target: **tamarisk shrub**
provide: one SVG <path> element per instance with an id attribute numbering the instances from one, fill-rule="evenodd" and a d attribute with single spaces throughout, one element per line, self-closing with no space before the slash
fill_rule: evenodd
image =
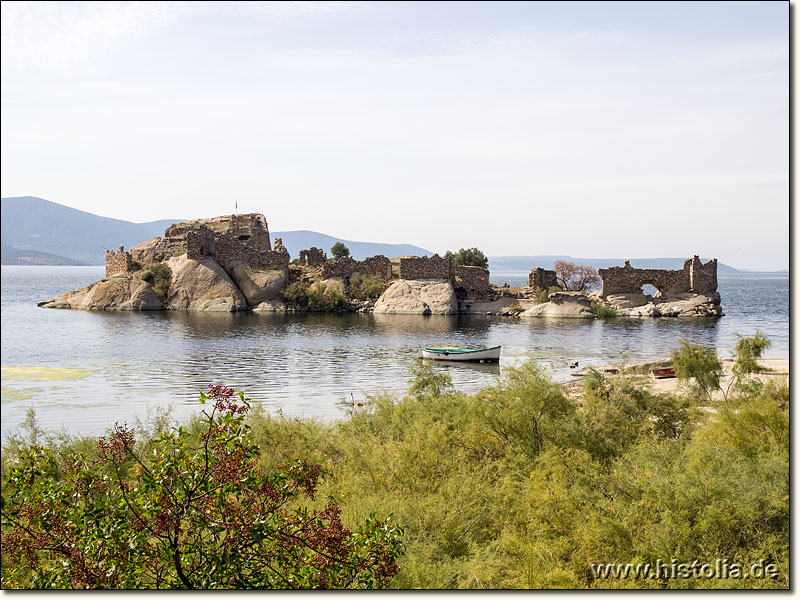
<path id="1" fill-rule="evenodd" d="M 212 386 L 199 400 L 208 406 L 195 432 L 182 427 L 161 434 L 142 451 L 128 425 L 116 425 L 111 435 L 99 438 L 96 455 L 73 454 L 58 458 L 44 447 L 32 446 L 22 452 L 6 477 L 2 496 L 3 560 L 3 587 L 168 589 L 255 588 L 385 588 L 397 571 L 396 560 L 403 551 L 402 530 L 389 519 L 380 520 L 373 513 L 358 530 L 349 530 L 340 520 L 340 509 L 331 498 L 323 508 L 313 501 L 323 472 L 319 466 L 298 460 L 270 473 L 261 472 L 256 465 L 259 449 L 253 445 L 245 418 L 250 406 L 243 394 L 222 386 Z"/>

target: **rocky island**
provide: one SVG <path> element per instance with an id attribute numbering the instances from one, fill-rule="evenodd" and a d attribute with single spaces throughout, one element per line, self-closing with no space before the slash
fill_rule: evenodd
<path id="1" fill-rule="evenodd" d="M 129 249 L 106 250 L 106 276 L 96 283 L 39 303 L 41 307 L 98 310 L 276 311 L 325 310 L 428 315 L 437 314 L 499 314 L 532 317 L 593 318 L 603 309 L 601 314 L 634 317 L 722 317 L 717 284 L 716 259 L 703 264 L 697 256 L 686 261 L 682 270 L 635 269 L 628 265 L 599 270 L 603 288 L 590 294 L 560 290 L 555 272 L 537 267 L 531 271 L 527 287 L 519 288 L 491 285 L 486 267 L 455 265 L 447 256 L 389 258 L 380 255 L 357 261 L 347 256 L 333 260 L 317 247 L 303 250 L 294 262 L 278 237 L 272 245 L 265 216 L 255 213 L 196 220 L 168 226 L 164 234 Z M 654 285 L 659 291 L 651 297 L 641 292 L 644 284 Z"/>

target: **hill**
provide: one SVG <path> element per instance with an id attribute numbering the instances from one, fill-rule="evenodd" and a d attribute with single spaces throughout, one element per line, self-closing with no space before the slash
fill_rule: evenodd
<path id="1" fill-rule="evenodd" d="M 122 220 L 103 217 L 31 196 L 5 198 L 1 200 L 2 219 L 0 223 L 3 244 L 19 251 L 47 253 L 86 264 L 104 264 L 104 248 L 115 249 L 121 245 L 130 247 L 156 236 L 162 235 L 167 227 L 181 219 L 171 219 L 142 223 L 134 223 Z M 4 249 L 3 254 L 3 264 L 7 264 L 6 253 Z"/>
<path id="2" fill-rule="evenodd" d="M 528 271 L 537 266 L 547 269 L 554 269 L 555 260 L 563 260 L 580 265 L 587 265 L 597 269 L 624 265 L 625 260 L 630 260 L 631 266 L 637 268 L 679 269 L 683 267 L 684 261 L 691 256 L 676 258 L 653 258 L 633 259 L 611 258 L 606 259 L 594 258 L 575 258 L 564 255 L 538 255 L 534 256 L 511 256 L 489 257 L 489 271 Z M 718 261 L 718 273 L 735 273 L 741 271 Z M 703 263 L 710 258 L 702 258 Z"/>
<path id="3" fill-rule="evenodd" d="M 2 255 L 2 265 L 43 265 L 56 266 L 63 265 L 76 266 L 85 265 L 85 263 L 69 258 L 48 253 L 31 250 L 22 250 L 3 244 L 0 247 Z"/>

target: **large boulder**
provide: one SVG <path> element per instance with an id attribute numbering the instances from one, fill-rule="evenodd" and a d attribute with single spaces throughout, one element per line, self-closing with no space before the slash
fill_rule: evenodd
<path id="1" fill-rule="evenodd" d="M 185 255 L 169 259 L 167 263 L 172 272 L 171 280 L 167 300 L 168 307 L 173 310 L 209 311 L 232 312 L 245 309 L 247 305 L 245 298 L 221 266 L 209 257 L 198 260 L 190 259 Z"/>
<path id="2" fill-rule="evenodd" d="M 82 289 L 66 293 L 54 299 L 40 303 L 39 306 L 50 308 L 69 308 L 91 310 L 164 310 L 164 305 L 148 284 L 140 278 L 121 273 L 95 283 Z"/>
<path id="3" fill-rule="evenodd" d="M 436 314 L 456 314 L 458 310 L 458 304 L 454 289 L 450 281 L 445 279 L 428 279 L 424 280 L 398 280 L 393 283 L 385 290 L 376 303 L 373 312 L 380 314 L 419 314 L 423 315 Z"/>
<path id="4" fill-rule="evenodd" d="M 255 306 L 268 301 L 278 300 L 286 280 L 286 275 L 282 269 L 265 269 L 249 266 L 243 262 L 236 262 L 232 267 L 233 279 L 246 300 L 248 305 Z"/>
<path id="5" fill-rule="evenodd" d="M 605 298 L 606 303 L 617 309 L 638 307 L 647 304 L 649 299 L 648 296 L 641 292 L 637 292 L 635 293 L 630 293 L 610 294 Z"/>
<path id="6" fill-rule="evenodd" d="M 591 308 L 591 301 L 584 293 L 557 292 L 550 295 L 550 301 L 546 303 L 536 305 L 522 312 L 519 316 L 526 317 L 576 318 L 595 318 Z"/>

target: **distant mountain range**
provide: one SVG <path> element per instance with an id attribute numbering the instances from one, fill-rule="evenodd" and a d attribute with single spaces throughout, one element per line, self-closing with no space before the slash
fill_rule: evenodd
<path id="1" fill-rule="evenodd" d="M 121 245 L 129 248 L 154 237 L 163 235 L 166 228 L 184 219 L 167 219 L 143 223 L 138 223 L 103 217 L 31 196 L 2 198 L 2 221 L 2 265 L 77 265 L 81 264 L 98 265 L 105 264 L 104 248 L 115 249 Z M 279 236 L 293 258 L 298 256 L 299 251 L 314 246 L 329 252 L 335 242 L 343 242 L 349 249 L 354 259 L 360 259 L 378 254 L 390 257 L 407 255 L 430 256 L 434 252 L 409 244 L 393 244 L 351 241 L 308 230 L 270 232 L 272 241 Z M 624 265 L 624 259 L 576 258 L 558 255 L 488 257 L 490 271 L 529 271 L 536 266 L 553 269 L 556 260 L 563 260 L 596 268 Z M 633 267 L 675 269 L 681 268 L 686 257 L 674 258 L 630 259 Z M 734 273 L 740 271 L 720 262 L 717 269 L 721 273 Z"/>
<path id="2" fill-rule="evenodd" d="M 2 214 L 0 225 L 3 245 L 2 252 L 2 264 L 20 264 L 7 262 L 6 247 L 11 247 L 13 253 L 34 251 L 54 255 L 61 260 L 70 260 L 85 264 L 104 264 L 105 259 L 104 248 L 116 249 L 121 245 L 131 247 L 156 236 L 162 235 L 167 227 L 181 219 L 163 220 L 146 223 L 136 223 L 99 216 L 35 197 L 18 197 L 2 198 L 0 207 Z M 53 264 L 71 264 L 67 263 L 48 263 Z"/>

